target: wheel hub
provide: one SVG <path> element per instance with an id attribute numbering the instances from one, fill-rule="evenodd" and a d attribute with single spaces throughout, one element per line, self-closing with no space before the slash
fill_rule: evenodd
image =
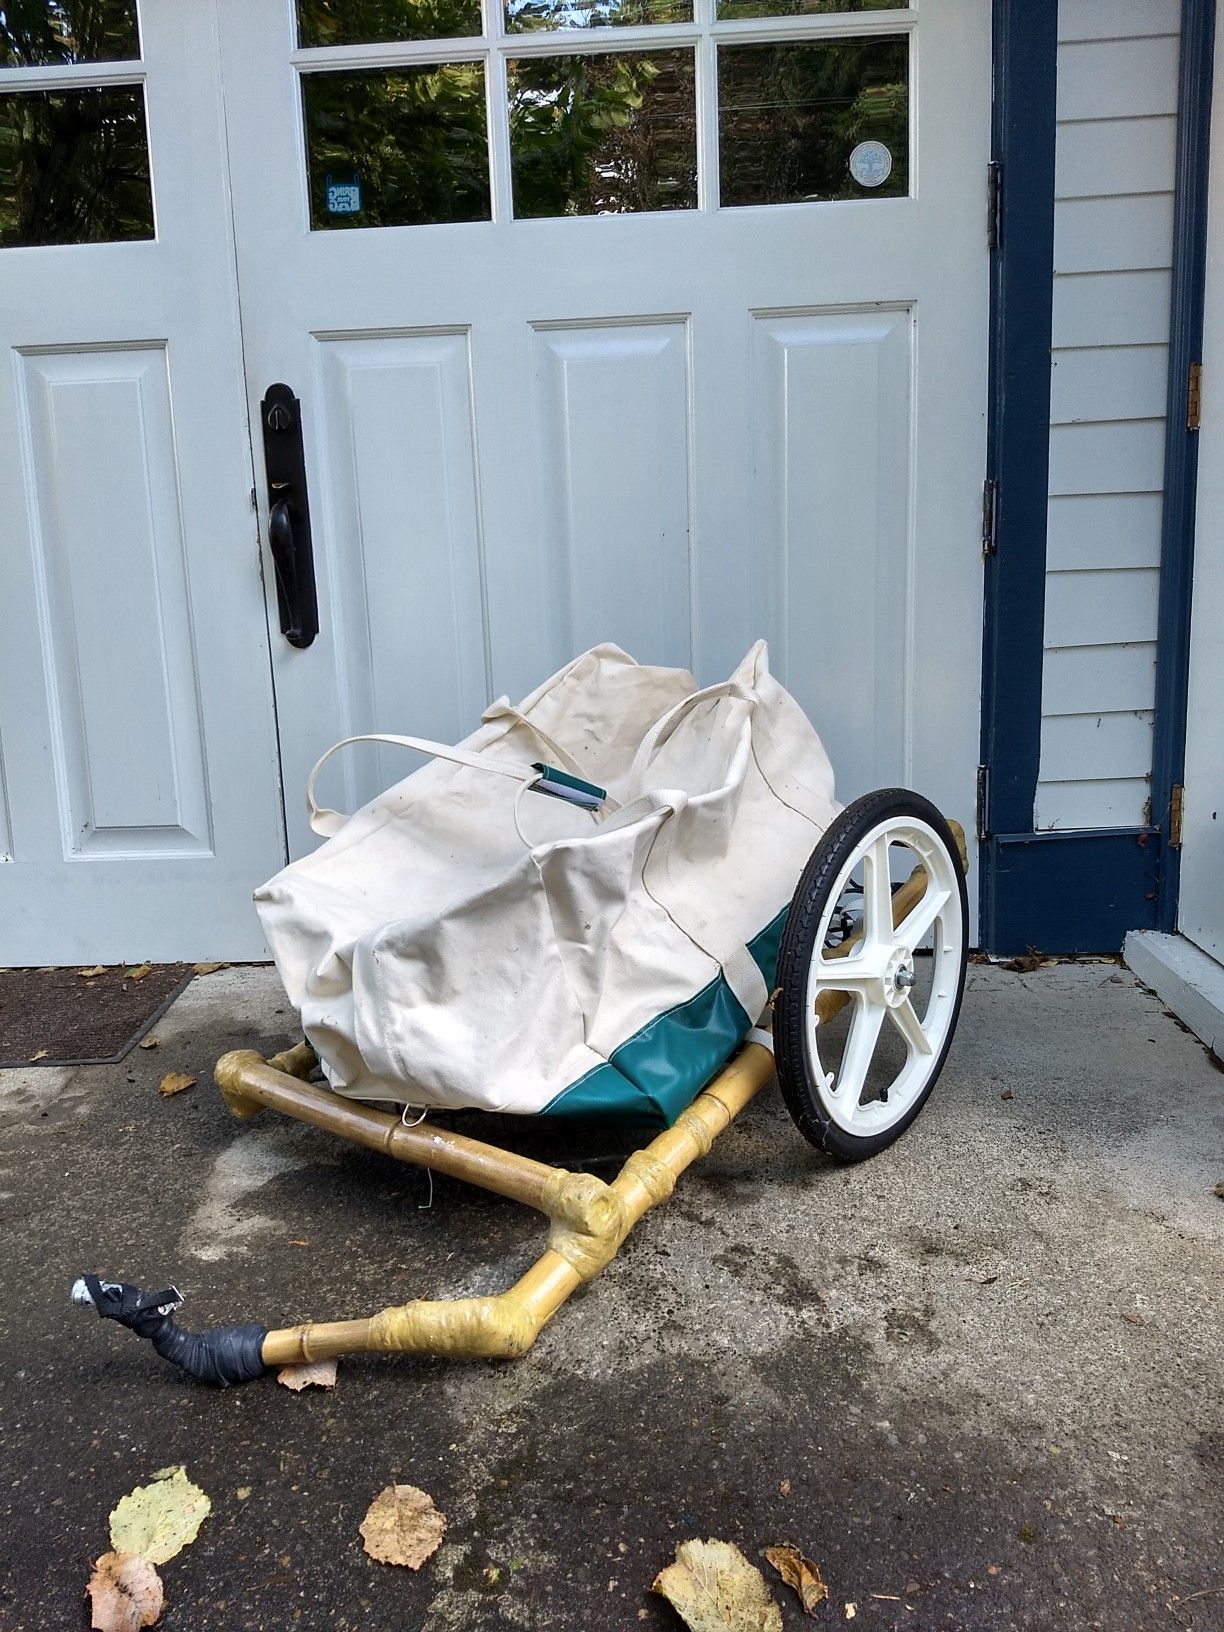
<path id="1" fill-rule="evenodd" d="M 891 1008 L 896 1008 L 908 1000 L 915 978 L 912 956 L 904 946 L 898 946 L 892 950 L 887 961 L 882 982 L 882 992 L 885 1003 Z"/>

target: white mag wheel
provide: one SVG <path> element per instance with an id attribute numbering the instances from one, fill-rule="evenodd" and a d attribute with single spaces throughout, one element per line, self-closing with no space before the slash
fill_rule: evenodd
<path id="1" fill-rule="evenodd" d="M 865 796 L 846 808 L 826 832 L 805 869 L 790 910 L 780 952 L 774 1032 L 779 1081 L 792 1116 L 808 1138 L 844 1160 L 862 1159 L 886 1147 L 913 1121 L 939 1076 L 954 1032 L 963 992 L 967 952 L 967 900 L 960 851 L 946 822 L 931 802 L 908 790 L 886 789 Z"/>

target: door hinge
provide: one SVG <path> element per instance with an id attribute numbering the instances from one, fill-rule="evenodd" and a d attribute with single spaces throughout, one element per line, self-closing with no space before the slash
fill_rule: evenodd
<path id="1" fill-rule="evenodd" d="M 983 483 L 982 504 L 981 551 L 984 559 L 994 556 L 997 548 L 996 535 L 998 504 L 998 480 L 988 476 Z"/>
<path id="2" fill-rule="evenodd" d="M 988 252 L 993 253 L 1000 249 L 1002 226 L 1002 162 L 993 158 L 988 163 L 987 236 Z"/>
<path id="3" fill-rule="evenodd" d="M 976 837 L 980 841 L 985 841 L 989 835 L 988 807 L 989 791 L 989 768 L 985 765 L 978 765 L 976 775 L 975 824 Z"/>
<path id="4" fill-rule="evenodd" d="M 1188 370 L 1186 424 L 1188 430 L 1198 431 L 1200 427 L 1201 409 L 1201 389 L 1202 367 L 1201 361 L 1190 362 Z"/>
<path id="5" fill-rule="evenodd" d="M 1182 784 L 1178 783 L 1172 786 L 1170 802 L 1169 835 L 1168 844 L 1171 849 L 1179 849 L 1182 844 L 1184 789 Z"/>

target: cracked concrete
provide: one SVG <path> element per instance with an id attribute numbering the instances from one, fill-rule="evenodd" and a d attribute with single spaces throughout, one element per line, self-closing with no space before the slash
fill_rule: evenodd
<path id="1" fill-rule="evenodd" d="M 220 1395 L 188 1383 L 134 1338 L 67 1307 L 68 1284 L 86 1268 L 186 1291 L 185 1324 L 350 1317 L 417 1294 L 467 1295 L 504 1286 L 538 1249 L 542 1224 L 522 1210 L 439 1178 L 429 1209 L 426 1177 L 266 1116 L 239 1127 L 209 1084 L 211 1061 L 235 1045 L 271 1052 L 290 1038 L 292 1020 L 270 970 L 234 968 L 197 980 L 156 1028 L 161 1045 L 116 1067 L 0 1073 L 4 1254 L 0 1632 L 84 1626 L 81 1592 L 116 1499 L 159 1467 L 182 1460 L 215 1504 L 196 1544 L 163 1568 L 166 1630 L 316 1628 L 569 1631 L 678 1625 L 648 1585 L 685 1536 L 724 1535 L 758 1561 L 765 1545 L 791 1540 L 820 1563 L 832 1595 L 819 1620 L 865 1628 L 1207 1628 L 1224 1626 L 1220 1290 L 1224 1280 L 1224 1077 L 1154 998 L 1114 965 L 1085 963 L 1023 974 L 975 965 L 958 1038 L 941 1084 L 913 1130 L 875 1162 L 843 1170 L 809 1150 L 769 1090 L 520 1361 L 504 1365 L 347 1359 L 334 1392 L 294 1395 L 265 1380 Z M 429 1489 L 450 1520 L 446 1544 L 417 1576 L 370 1561 L 356 1529 L 372 1495 L 397 1478 Z M 616 1136 L 526 1127 L 525 1149 L 610 1175 L 624 1154 Z M 195 1072 L 200 1086 L 167 1102 L 155 1090 L 165 1069 Z M 787 1628 L 811 1625 L 778 1586 Z"/>

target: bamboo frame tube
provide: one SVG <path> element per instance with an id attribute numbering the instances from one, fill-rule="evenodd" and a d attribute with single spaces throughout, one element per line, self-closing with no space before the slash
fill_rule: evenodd
<path id="1" fill-rule="evenodd" d="M 235 1051 L 219 1059 L 214 1076 L 230 1110 L 242 1120 L 266 1107 L 335 1134 L 365 1148 L 460 1179 L 551 1215 L 549 1197 L 559 1169 L 445 1129 L 403 1125 L 398 1117 L 282 1072 L 253 1051 Z"/>

